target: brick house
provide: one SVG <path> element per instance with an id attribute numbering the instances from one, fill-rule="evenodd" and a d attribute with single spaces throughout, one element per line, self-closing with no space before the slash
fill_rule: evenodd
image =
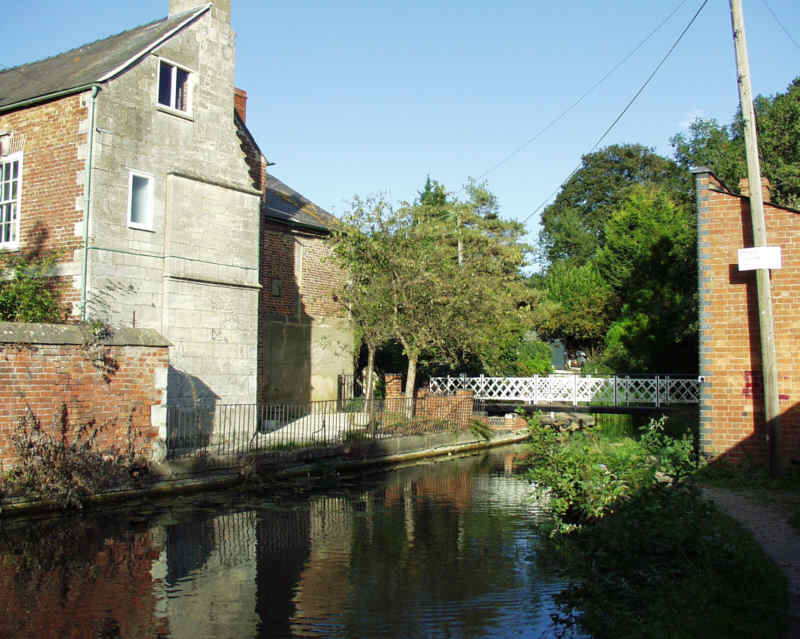
<path id="1" fill-rule="evenodd" d="M 705 377 L 700 408 L 700 438 L 703 451 L 711 455 L 765 462 L 767 455 L 755 271 L 739 271 L 737 249 L 754 246 L 749 205 L 749 187 L 745 179 L 740 185 L 742 195 L 733 193 L 707 168 L 694 169 L 697 196 L 700 315 L 700 374 Z M 797 355 L 800 347 L 800 212 L 770 203 L 769 183 L 765 180 L 762 186 L 768 241 L 768 245 L 782 248 L 782 269 L 771 270 L 771 277 L 778 370 L 779 395 L 783 436 L 781 454 L 785 461 L 800 460 L 800 366 Z"/>
<path id="2" fill-rule="evenodd" d="M 0 251 L 11 254 L 60 252 L 52 280 L 74 320 L 102 320 L 115 327 L 155 328 L 171 342 L 167 404 L 191 407 L 250 403 L 277 395 L 301 399 L 335 398 L 336 373 L 352 371 L 352 333 L 340 310 L 331 301 L 330 285 L 341 275 L 321 260 L 332 217 L 265 172 L 268 164 L 246 127 L 246 93 L 234 89 L 234 34 L 231 24 L 231 0 L 216 0 L 198 6 L 198 0 L 170 0 L 168 17 L 40 61 L 0 72 Z M 345 355 L 337 346 L 348 342 Z"/>

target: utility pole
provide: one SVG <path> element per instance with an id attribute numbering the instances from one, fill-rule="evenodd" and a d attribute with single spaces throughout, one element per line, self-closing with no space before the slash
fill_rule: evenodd
<path id="1" fill-rule="evenodd" d="M 750 209 L 755 247 L 767 246 L 766 226 L 761 185 L 761 175 L 758 152 L 758 145 L 743 15 L 740 0 L 730 0 L 732 27 L 737 66 L 738 86 L 744 126 L 748 176 L 750 187 Z M 769 268 L 758 268 L 756 274 L 763 383 L 765 418 L 770 475 L 775 476 L 782 471 L 782 436 L 780 420 L 777 367 L 770 275 Z"/>

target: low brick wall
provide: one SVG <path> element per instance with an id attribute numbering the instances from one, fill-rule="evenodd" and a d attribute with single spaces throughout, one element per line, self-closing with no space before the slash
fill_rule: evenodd
<path id="1" fill-rule="evenodd" d="M 449 428 L 468 429 L 473 419 L 474 399 L 473 391 L 459 391 L 454 395 L 442 396 L 430 394 L 425 388 L 416 390 L 413 410 L 414 422 L 422 424 L 429 422 L 447 422 Z M 385 412 L 402 414 L 407 411 L 407 401 L 402 391 L 403 376 L 399 374 L 386 374 L 385 379 L 385 387 L 386 397 Z"/>
<path id="2" fill-rule="evenodd" d="M 128 420 L 131 415 L 134 430 L 142 433 L 136 445 L 148 458 L 158 459 L 163 457 L 167 373 L 169 357 L 169 343 L 155 331 L 147 329 L 121 329 L 104 339 L 98 340 L 88 327 L 69 325 L 0 323 L 0 463 L 4 469 L 15 464 L 16 458 L 12 444 L 12 435 L 20 418 L 30 409 L 44 428 L 52 430 L 55 418 L 64 406 L 70 424 L 74 427 L 92 420 L 105 428 L 97 440 L 97 449 L 124 448 L 128 441 Z"/>

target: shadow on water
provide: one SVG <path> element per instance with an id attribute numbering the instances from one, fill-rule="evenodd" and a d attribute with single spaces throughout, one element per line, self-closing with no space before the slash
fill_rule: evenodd
<path id="1" fill-rule="evenodd" d="M 0 636 L 33 637 L 89 636 L 94 637 L 387 637 L 552 637 L 552 597 L 563 585 L 535 561 L 538 539 L 533 525 L 545 515 L 531 500 L 527 483 L 509 474 L 513 451 L 508 449 L 480 456 L 414 466 L 360 478 L 339 478 L 326 488 L 291 483 L 255 493 L 223 493 L 180 498 L 128 511 L 71 519 L 5 524 L 0 531 Z"/>

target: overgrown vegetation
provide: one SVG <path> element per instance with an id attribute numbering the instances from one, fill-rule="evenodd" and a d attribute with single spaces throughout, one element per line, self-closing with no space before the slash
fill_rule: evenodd
<path id="1" fill-rule="evenodd" d="M 57 255 L 51 255 L 43 258 L 19 256 L 8 261 L 5 265 L 5 273 L 8 279 L 0 279 L 0 320 L 14 322 L 48 322 L 55 323 L 63 321 L 64 313 L 56 295 L 48 286 L 48 278 L 46 274 L 54 265 Z"/>
<path id="2" fill-rule="evenodd" d="M 554 517 L 544 541 L 543 561 L 551 561 L 562 570 L 568 585 L 556 598 L 560 606 L 558 620 L 565 631 L 577 624 L 596 637 L 779 637 L 785 621 L 786 591 L 784 578 L 748 534 L 701 499 L 693 479 L 697 468 L 690 432 L 676 438 L 666 433 L 664 420 L 654 420 L 634 438 L 597 432 L 556 433 L 535 419 L 531 421 L 531 443 L 526 465 L 528 476 L 549 498 Z"/>
<path id="3" fill-rule="evenodd" d="M 135 429 L 132 412 L 128 417 L 126 442 L 123 448 L 113 447 L 101 451 L 97 440 L 110 423 L 98 424 L 92 421 L 74 425 L 69 418 L 66 407 L 63 403 L 50 428 L 43 428 L 40 422 L 30 410 L 18 422 L 12 435 L 13 448 L 18 460 L 16 466 L 3 477 L 0 486 L 1 495 L 58 501 L 66 507 L 81 508 L 91 496 L 101 491 L 142 481 L 147 475 L 147 463 L 142 454 L 140 444 L 141 434 Z"/>

